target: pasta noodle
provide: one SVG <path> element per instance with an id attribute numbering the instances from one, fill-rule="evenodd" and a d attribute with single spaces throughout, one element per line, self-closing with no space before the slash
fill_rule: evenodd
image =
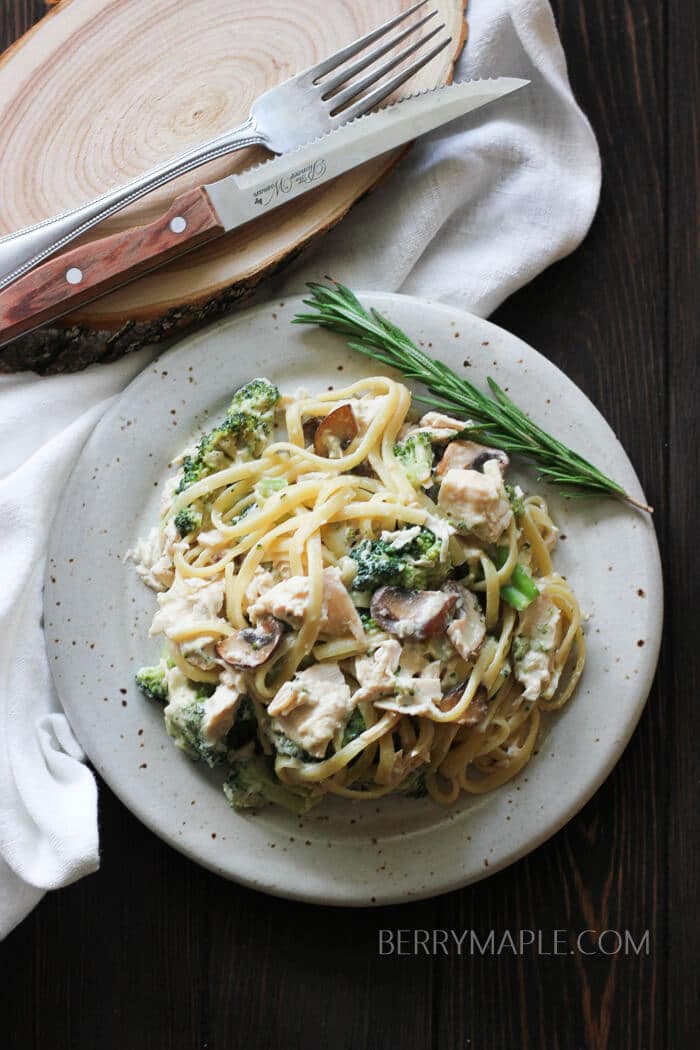
<path id="1" fill-rule="evenodd" d="M 237 394 L 224 423 L 184 457 L 175 480 L 167 486 L 161 526 L 133 552 L 141 576 L 161 593 L 152 632 L 165 634 L 167 651 L 159 666 L 138 672 L 146 693 L 167 699 L 166 723 L 177 744 L 193 756 L 229 768 L 226 791 L 235 808 L 253 808 L 271 799 L 301 811 L 328 795 L 368 801 L 394 793 L 430 796 L 441 805 L 500 787 L 523 769 L 533 756 L 543 713 L 561 708 L 573 694 L 583 670 L 585 649 L 580 609 L 569 584 L 555 571 L 551 555 L 558 535 L 544 499 L 506 485 L 507 456 L 464 439 L 462 422 L 430 414 L 413 423 L 408 388 L 381 375 L 321 394 L 282 398 L 267 380 L 254 380 Z M 242 776 L 255 764 L 256 788 Z M 270 405 L 254 400 L 272 390 Z M 240 738 L 245 710 L 247 736 Z"/>

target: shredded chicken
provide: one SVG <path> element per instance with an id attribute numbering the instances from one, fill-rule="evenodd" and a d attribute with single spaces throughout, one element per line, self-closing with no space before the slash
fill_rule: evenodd
<path id="1" fill-rule="evenodd" d="M 323 758 L 329 743 L 337 731 L 343 728 L 355 705 L 348 685 L 337 663 L 315 664 L 306 670 L 298 672 L 291 681 L 285 683 L 268 706 L 268 714 L 275 719 L 280 730 L 311 755 L 318 758 Z"/>
<path id="2" fill-rule="evenodd" d="M 478 652 L 484 640 L 486 630 L 485 619 L 475 595 L 463 586 L 457 583 L 451 583 L 449 588 L 456 591 L 459 596 L 459 605 L 457 615 L 449 625 L 446 632 L 450 641 L 459 654 L 464 660 L 468 660 Z"/>
<path id="3" fill-rule="evenodd" d="M 395 696 L 375 701 L 375 707 L 382 710 L 392 711 L 415 716 L 422 715 L 429 715 L 434 712 L 443 695 L 440 677 L 440 661 L 431 662 L 417 677 L 400 674 L 395 679 Z"/>
<path id="4" fill-rule="evenodd" d="M 245 600 L 248 607 L 255 604 L 264 594 L 272 589 L 275 585 L 275 580 L 271 572 L 258 565 L 254 571 L 253 576 L 245 592 Z"/>
<path id="5" fill-rule="evenodd" d="M 512 521 L 513 514 L 507 495 L 498 463 L 494 460 L 488 460 L 484 466 L 483 473 L 473 470 L 449 469 L 444 476 L 439 492 L 438 503 L 441 509 L 454 523 L 458 531 L 473 534 L 488 543 L 496 543 Z"/>
<path id="6" fill-rule="evenodd" d="M 203 738 L 211 743 L 222 738 L 229 732 L 233 725 L 237 708 L 241 697 L 245 692 L 245 683 L 241 674 L 227 667 L 222 673 L 215 692 L 205 702 L 201 729 Z"/>
<path id="7" fill-rule="evenodd" d="M 173 522 L 169 521 L 165 527 L 153 527 L 145 539 L 139 539 L 134 548 L 127 551 L 126 557 L 134 561 L 138 574 L 146 585 L 156 591 L 165 591 L 172 585 L 174 578 L 173 558 L 176 552 L 187 549 L 187 543 L 182 540 Z"/>
<path id="8" fill-rule="evenodd" d="M 353 696 L 354 705 L 361 702 L 374 700 L 394 690 L 396 681 L 396 674 L 402 655 L 402 646 L 398 641 L 391 639 L 380 644 L 369 657 L 355 657 L 355 675 L 361 688 Z"/>
<path id="9" fill-rule="evenodd" d="M 468 469 L 481 470 L 487 461 L 493 460 L 497 462 L 502 474 L 509 463 L 507 455 L 502 451 L 467 440 L 453 440 L 446 448 L 435 471 L 437 477 L 442 477 L 450 469 Z"/>
<path id="10" fill-rule="evenodd" d="M 353 696 L 353 706 L 360 702 L 373 702 L 378 709 L 394 711 L 417 715 L 431 712 L 442 696 L 440 677 L 441 661 L 433 661 L 424 666 L 417 676 L 406 671 L 400 662 L 402 658 L 402 646 L 393 639 L 380 644 L 370 657 L 358 657 L 355 661 L 355 674 L 360 686 Z"/>
<path id="11" fill-rule="evenodd" d="M 562 641 L 564 627 L 560 609 L 551 601 L 541 594 L 520 615 L 520 622 L 512 646 L 515 678 L 524 686 L 523 699 L 535 700 L 541 695 L 549 699 L 556 690 L 561 672 L 554 667 L 555 654 Z"/>
<path id="12" fill-rule="evenodd" d="M 211 548 L 226 543 L 227 539 L 219 529 L 214 528 L 206 531 L 200 531 L 197 535 L 197 542 L 202 546 Z"/>
<path id="13" fill-rule="evenodd" d="M 340 571 L 335 567 L 329 567 L 323 570 L 323 595 L 319 634 L 334 637 L 344 637 L 349 634 L 361 641 L 365 641 L 365 633 L 358 613 L 342 580 Z M 280 582 L 262 593 L 247 609 L 248 617 L 254 623 L 267 616 L 271 615 L 298 629 L 305 619 L 309 598 L 309 577 L 295 576 Z"/>
<path id="14" fill-rule="evenodd" d="M 402 529 L 395 531 L 390 531 L 384 530 L 381 534 L 381 540 L 387 543 L 393 549 L 400 550 L 412 543 L 421 533 L 423 526 L 417 525 L 412 527 Z"/>
<path id="15" fill-rule="evenodd" d="M 446 442 L 454 438 L 455 434 L 461 432 L 469 425 L 469 421 L 461 421 L 436 411 L 429 411 L 422 416 L 417 425 L 412 428 L 411 433 L 428 432 L 433 442 L 437 444 Z"/>
<path id="16" fill-rule="evenodd" d="M 223 605 L 224 597 L 224 583 L 222 579 L 210 581 L 198 578 L 184 578 L 178 577 L 171 588 L 157 597 L 159 609 L 155 615 L 149 634 L 153 636 L 162 633 L 169 637 L 187 627 L 205 621 L 217 619 Z M 202 637 L 198 640 L 201 647 L 214 639 L 206 639 Z"/>

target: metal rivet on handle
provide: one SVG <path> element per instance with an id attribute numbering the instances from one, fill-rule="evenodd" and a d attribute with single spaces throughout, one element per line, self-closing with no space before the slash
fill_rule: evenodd
<path id="1" fill-rule="evenodd" d="M 185 218 L 181 216 L 176 216 L 170 221 L 169 226 L 172 232 L 177 234 L 182 233 L 186 229 L 187 223 Z"/>
<path id="2" fill-rule="evenodd" d="M 70 267 L 65 274 L 65 278 L 68 283 L 72 285 L 77 285 L 83 280 L 83 272 L 77 267 Z"/>

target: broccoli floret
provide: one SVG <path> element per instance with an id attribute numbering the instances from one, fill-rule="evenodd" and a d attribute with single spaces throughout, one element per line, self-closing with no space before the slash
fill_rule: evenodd
<path id="1" fill-rule="evenodd" d="M 175 517 L 174 522 L 176 528 L 182 537 L 186 536 L 196 531 L 201 527 L 202 521 L 202 513 L 193 505 L 182 508 Z"/>
<path id="2" fill-rule="evenodd" d="M 305 753 L 303 748 L 282 732 L 271 729 L 269 735 L 278 754 L 303 761 Z"/>
<path id="3" fill-rule="evenodd" d="M 164 703 L 168 698 L 168 690 L 166 678 L 166 667 L 163 661 L 156 666 L 146 666 L 140 669 L 135 676 L 136 684 L 148 699 Z"/>
<path id="4" fill-rule="evenodd" d="M 216 686 L 209 683 L 196 683 L 189 680 L 178 670 L 174 669 L 169 675 L 169 703 L 165 710 L 165 720 L 166 730 L 178 747 L 195 760 L 202 760 L 212 767 L 226 760 L 227 745 L 225 739 L 211 742 L 204 738 L 201 731 L 206 699 L 211 696 Z"/>
<path id="5" fill-rule="evenodd" d="M 230 806 L 238 811 L 257 811 L 269 803 L 274 803 L 300 816 L 319 800 L 300 789 L 292 789 L 278 780 L 270 763 L 264 756 L 253 754 L 242 754 L 235 757 L 231 765 L 231 773 L 222 787 Z"/>
<path id="6" fill-rule="evenodd" d="M 210 473 L 223 469 L 237 456 L 253 459 L 259 456 L 268 440 L 274 420 L 274 411 L 280 397 L 279 390 L 264 379 L 255 379 L 243 387 L 234 395 L 223 422 L 202 437 L 194 453 L 184 457 L 182 475 L 176 491 L 181 492 Z"/>
<path id="7" fill-rule="evenodd" d="M 393 547 L 387 542 L 380 539 L 372 541 L 365 539 L 349 551 L 349 555 L 357 565 L 357 570 L 353 580 L 352 586 L 355 591 L 362 591 L 373 590 L 386 583 L 393 583 L 399 578 L 403 562 L 399 551 Z"/>
<path id="8" fill-rule="evenodd" d="M 415 590 L 437 588 L 442 584 L 452 571 L 452 564 L 449 555 L 445 562 L 441 560 L 442 543 L 430 530 L 422 529 L 419 535 L 407 545 L 397 549 L 391 542 L 380 539 L 374 540 L 365 540 L 350 550 L 349 555 L 357 563 L 357 571 L 352 586 L 355 591 L 374 591 L 379 587 L 387 584 Z"/>
<path id="9" fill-rule="evenodd" d="M 166 728 L 176 745 L 193 759 L 203 761 L 212 767 L 226 762 L 227 745 L 225 740 L 210 742 L 204 739 L 201 729 L 204 712 L 203 700 L 206 699 L 206 694 L 193 691 L 193 698 L 190 702 L 180 705 L 173 709 L 166 709 Z"/>
<path id="10" fill-rule="evenodd" d="M 367 727 L 359 707 L 355 707 L 345 727 L 341 746 L 344 747 L 355 739 L 364 732 Z"/>
<path id="11" fill-rule="evenodd" d="M 256 458 L 262 450 L 267 440 L 269 425 L 264 421 L 248 413 L 236 412 L 232 415 L 228 415 L 222 423 L 202 437 L 194 453 L 184 458 L 182 475 L 176 491 L 180 493 L 196 482 L 216 471 L 221 470 L 228 466 L 235 456 L 240 454 L 247 458 Z"/>
<path id="12" fill-rule="evenodd" d="M 400 792 L 411 798 L 423 798 L 427 796 L 426 773 L 425 769 L 421 769 L 413 772 L 403 781 L 399 788 Z"/>
<path id="13" fill-rule="evenodd" d="M 398 443 L 394 446 L 394 453 L 401 464 L 411 484 L 416 488 L 430 484 L 432 476 L 433 451 L 429 434 L 425 432 L 419 432 L 408 437 L 404 442 Z"/>
<path id="14" fill-rule="evenodd" d="M 234 395 L 228 410 L 229 414 L 240 411 L 266 416 L 268 422 L 272 422 L 272 416 L 279 401 L 280 395 L 279 389 L 265 378 L 257 378 L 252 380 L 239 389 Z"/>
<path id="15" fill-rule="evenodd" d="M 185 456 L 183 462 L 182 474 L 176 490 L 177 495 L 205 476 L 210 472 L 204 460 L 204 455 L 201 449 L 201 442 L 194 454 Z"/>
<path id="16" fill-rule="evenodd" d="M 228 415 L 223 424 L 215 431 L 216 452 L 223 452 L 232 460 L 237 454 L 250 459 L 256 459 L 264 449 L 271 431 L 271 424 L 272 420 L 260 415 L 242 411 L 237 411 Z"/>

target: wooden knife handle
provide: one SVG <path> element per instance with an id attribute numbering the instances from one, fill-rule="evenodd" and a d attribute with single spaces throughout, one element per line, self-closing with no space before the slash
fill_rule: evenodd
<path id="1" fill-rule="evenodd" d="M 0 346 L 24 333 L 55 319 L 195 247 L 222 234 L 224 229 L 204 189 L 198 188 L 179 195 L 166 214 L 148 225 L 134 228 L 88 243 L 49 260 L 19 279 L 0 293 Z"/>

